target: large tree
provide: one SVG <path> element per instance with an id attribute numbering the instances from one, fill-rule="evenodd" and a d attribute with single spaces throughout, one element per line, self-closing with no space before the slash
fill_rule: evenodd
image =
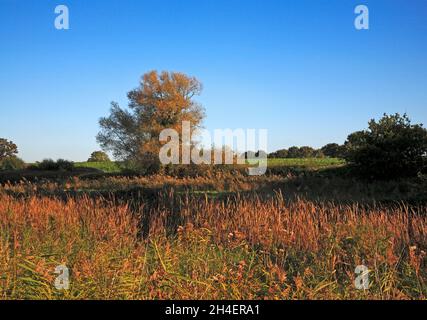
<path id="1" fill-rule="evenodd" d="M 158 158 L 158 153 L 161 146 L 159 135 L 162 130 L 168 128 L 181 132 L 183 121 L 190 121 L 192 130 L 199 128 L 204 117 L 204 110 L 201 105 L 194 101 L 194 97 L 200 94 L 203 86 L 197 79 L 178 72 L 162 72 L 152 71 L 143 75 L 139 87 L 128 93 L 129 109 L 122 109 L 116 102 L 112 102 L 110 116 L 101 118 L 99 122 L 101 129 L 96 139 L 104 150 L 111 151 L 116 158 L 124 160 L 139 160 L 148 155 Z"/>

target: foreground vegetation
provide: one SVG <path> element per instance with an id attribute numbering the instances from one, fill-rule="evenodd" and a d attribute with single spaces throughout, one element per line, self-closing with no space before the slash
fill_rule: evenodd
<path id="1" fill-rule="evenodd" d="M 24 201 L 18 201 L 8 196 L 1 196 L 0 208 L 1 240 L 0 246 L 1 298 L 49 299 L 54 298 L 99 299 L 170 299 L 278 299 L 307 298 L 311 299 L 398 298 L 425 298 L 427 291 L 425 265 L 425 253 L 427 224 L 426 217 L 414 216 L 406 207 L 386 209 L 380 207 L 367 210 L 357 206 L 318 205 L 301 201 L 288 204 L 278 195 L 268 201 L 241 199 L 237 198 L 226 205 L 209 200 L 200 201 L 190 197 L 181 202 L 177 210 L 164 203 L 150 210 L 147 239 L 142 239 L 139 230 L 140 219 L 127 206 L 86 198 L 64 202 L 54 199 L 29 198 Z M 62 263 L 72 269 L 71 286 L 68 291 L 58 291 L 53 287 L 55 266 Z M 356 290 L 353 283 L 355 277 L 354 269 L 359 263 L 369 266 L 372 285 L 369 290 Z"/>
<path id="2" fill-rule="evenodd" d="M 0 299 L 383 299 L 425 299 L 427 295 L 427 208 L 424 201 L 412 203 L 387 200 L 419 196 L 425 188 L 422 181 L 388 182 L 369 184 L 333 176 L 321 171 L 308 171 L 301 175 L 272 175 L 250 177 L 237 173 L 218 173 L 214 176 L 180 178 L 162 175 L 143 177 L 108 176 L 86 179 L 72 178 L 57 182 L 50 180 L 4 184 L 0 190 Z M 65 264 L 70 270 L 70 290 L 58 290 L 53 286 L 56 277 L 55 266 Z M 354 285 L 356 265 L 368 266 L 371 286 L 368 290 L 357 290 Z"/>

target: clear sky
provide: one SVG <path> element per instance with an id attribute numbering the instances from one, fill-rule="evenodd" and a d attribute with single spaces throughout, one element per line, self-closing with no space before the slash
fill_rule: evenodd
<path id="1" fill-rule="evenodd" d="M 294 145 L 308 145 L 319 147 L 330 142 L 343 143 L 348 133 L 365 128 L 369 119 L 381 117 L 382 113 L 407 112 L 414 122 L 427 123 L 427 0 L 275 0 L 110 0 L 65 0 L 49 1 L 0 0 L 0 136 L 14 141 L 19 147 L 21 157 L 28 162 L 47 158 L 64 158 L 76 161 L 86 160 L 92 151 L 99 149 L 95 137 L 99 129 L 97 119 L 108 114 L 111 100 L 126 106 L 126 93 L 137 86 L 141 75 L 151 69 L 177 71 L 196 76 L 204 85 L 204 91 L 198 99 L 206 109 L 205 127 L 210 130 L 217 128 L 265 128 L 269 130 L 269 151 Z M 370 12 L 370 30 L 357 31 L 354 26 L 354 7 L 359 4 L 368 5 Z M 70 30 L 55 30 L 54 25 L 54 8 L 60 4 L 68 5 L 70 12 Z"/>

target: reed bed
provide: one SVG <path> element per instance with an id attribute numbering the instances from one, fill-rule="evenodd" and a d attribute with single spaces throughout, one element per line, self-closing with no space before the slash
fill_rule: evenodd
<path id="1" fill-rule="evenodd" d="M 425 299 L 427 295 L 427 224 L 426 207 L 413 208 L 404 205 L 382 206 L 343 205 L 330 202 L 312 202 L 302 199 L 287 201 L 279 191 L 268 198 L 238 195 L 222 200 L 191 194 L 177 196 L 172 192 L 159 194 L 156 203 L 133 203 L 83 196 L 65 199 L 31 195 L 19 198 L 0 192 L 0 299 Z M 55 289 L 55 266 L 65 264 L 70 269 L 70 286 L 68 290 Z M 369 268 L 370 289 L 360 290 L 354 286 L 355 267 L 362 264 Z"/>

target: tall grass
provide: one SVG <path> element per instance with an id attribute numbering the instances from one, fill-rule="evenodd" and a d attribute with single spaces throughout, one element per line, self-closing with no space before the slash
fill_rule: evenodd
<path id="1" fill-rule="evenodd" d="M 221 195 L 235 193 L 255 193 L 270 196 L 279 190 L 288 199 L 293 199 L 297 197 L 314 201 L 334 201 L 342 203 L 367 203 L 384 202 L 399 203 L 403 201 L 410 203 L 427 203 L 427 181 L 426 177 L 397 181 L 378 181 L 371 183 L 350 178 L 309 172 L 264 175 L 260 176 L 248 176 L 238 172 L 218 172 L 201 176 L 179 178 L 162 174 L 147 176 L 105 176 L 95 175 L 91 177 L 70 177 L 29 181 L 21 177 L 21 182 L 6 182 L 0 188 L 0 192 L 17 195 L 40 195 L 59 196 L 88 193 L 101 195 L 107 193 L 126 192 L 139 189 L 154 190 L 172 188 L 178 192 L 207 193 Z"/>
<path id="2" fill-rule="evenodd" d="M 225 201 L 192 195 L 178 197 L 171 192 L 160 194 L 155 204 L 141 203 L 137 205 L 113 200 L 92 199 L 86 196 L 61 200 L 55 197 L 30 196 L 18 198 L 0 192 L 0 299 L 7 299 L 289 299 L 421 299 L 427 296 L 426 250 L 427 246 L 427 217 L 419 214 L 404 205 L 391 207 L 365 207 L 358 205 L 341 205 L 330 203 L 315 203 L 304 200 L 289 202 L 279 193 L 267 199 L 237 195 Z M 56 276 L 53 272 L 57 264 L 65 264 L 71 271 L 70 290 L 58 291 L 53 285 Z M 355 267 L 361 264 L 368 266 L 371 286 L 368 290 L 357 290 L 354 285 Z M 416 212 L 427 212 L 426 207 L 419 207 Z"/>

